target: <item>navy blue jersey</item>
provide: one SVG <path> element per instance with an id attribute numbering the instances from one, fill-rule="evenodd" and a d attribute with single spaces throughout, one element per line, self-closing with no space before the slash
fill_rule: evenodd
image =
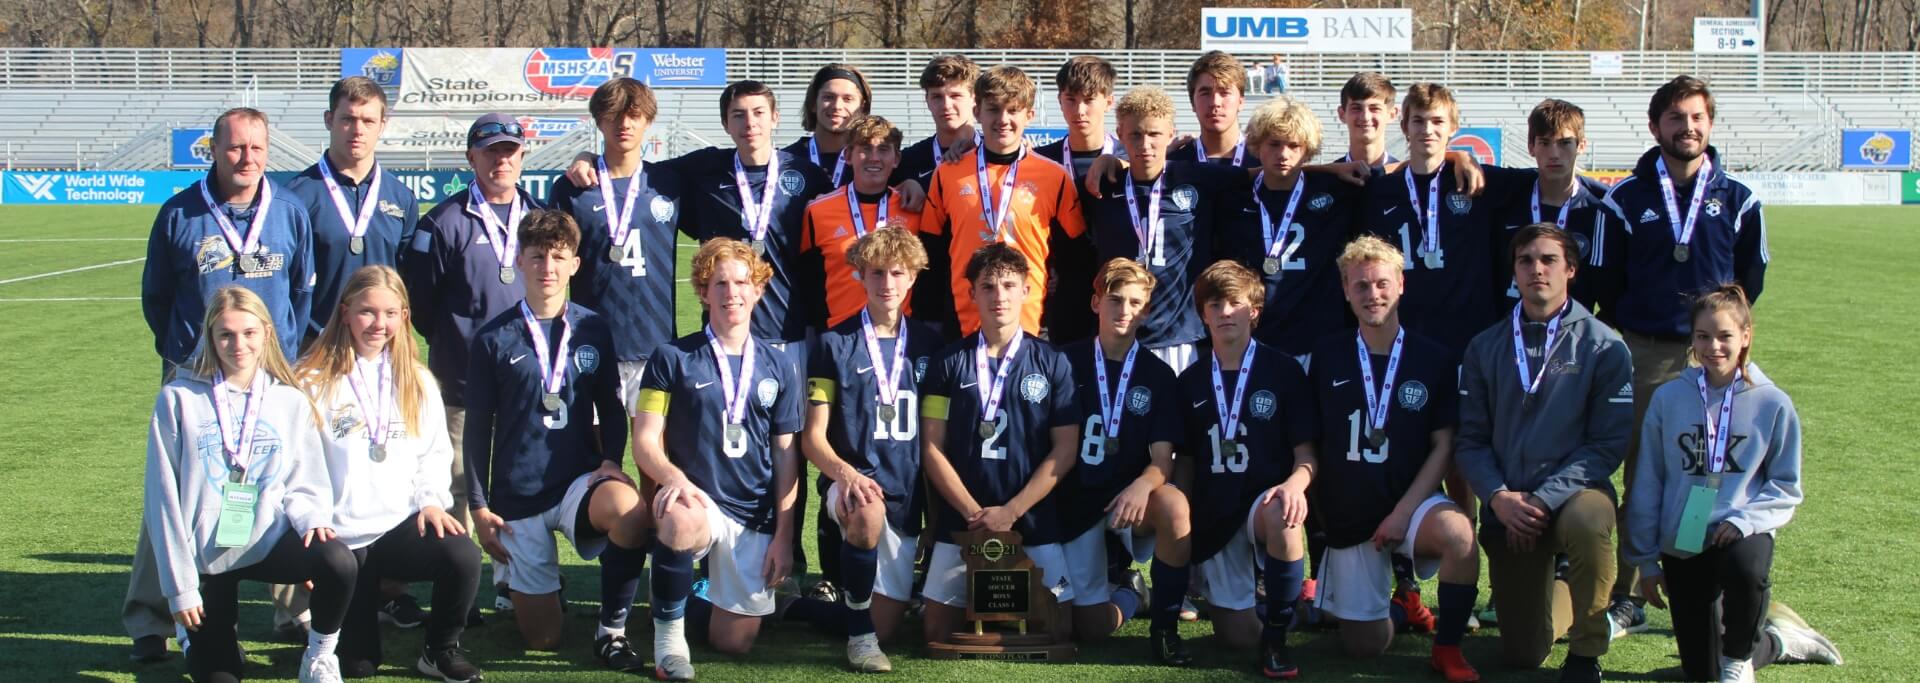
<path id="1" fill-rule="evenodd" d="M 906 368 L 900 371 L 892 421 L 882 420 L 878 414 L 881 402 L 878 389 L 883 379 L 865 344 L 860 315 L 855 315 L 823 334 L 809 350 L 808 385 L 810 403 L 829 405 L 828 442 L 836 454 L 885 490 L 888 524 L 907 535 L 917 535 L 921 529 L 922 495 L 919 388 L 933 357 L 946 343 L 929 326 L 910 320 L 905 321 L 907 335 Z M 891 371 L 898 338 L 877 339 L 884 362 Z"/>
<path id="2" fill-rule="evenodd" d="M 848 159 L 842 164 L 845 148 L 838 152 L 819 151 L 817 164 L 810 154 L 809 143 L 814 137 L 806 134 L 782 149 L 800 162 L 812 166 L 820 171 L 822 176 L 828 179 L 827 191 L 852 184 L 854 171 L 850 166 L 852 160 Z M 836 176 L 836 169 L 840 170 Z"/>
<path id="3" fill-rule="evenodd" d="M 333 177 L 353 215 L 343 217 L 333 201 L 321 176 L 320 164 L 316 163 L 288 181 L 285 188 L 305 207 L 313 230 L 312 253 L 315 270 L 313 309 L 306 336 L 319 335 L 336 310 L 347 279 L 360 268 L 369 265 L 382 265 L 397 268 L 401 251 L 410 241 L 419 216 L 418 202 L 413 192 L 392 173 L 377 164 L 374 168 L 380 179 L 377 197 L 372 190 L 372 174 L 358 183 L 333 168 Z M 363 251 L 357 254 L 351 250 L 351 224 L 369 201 L 375 204 L 363 239 Z"/>
<path id="4" fill-rule="evenodd" d="M 1162 192 L 1159 207 L 1159 242 L 1150 245 L 1143 261 L 1158 282 L 1138 333 L 1140 342 L 1153 349 L 1199 341 L 1206 332 L 1192 301 L 1193 285 L 1201 271 L 1223 255 L 1219 248 L 1219 236 L 1225 223 L 1237 218 L 1237 207 L 1244 204 L 1249 180 L 1243 171 L 1223 166 L 1171 160 L 1161 174 Z M 1140 239 L 1134 230 L 1124 180 L 1102 183 L 1103 199 L 1091 200 L 1082 207 L 1098 255 L 1095 263 L 1104 263 L 1114 258 L 1143 259 Z M 1153 182 L 1133 181 L 1134 201 L 1143 215 L 1147 212 Z M 1091 302 L 1090 294 L 1081 301 Z"/>
<path id="5" fill-rule="evenodd" d="M 477 329 L 515 306 L 525 295 L 516 273 L 514 284 L 500 281 L 501 267 L 514 268 L 515 255 L 508 255 L 504 263 L 493 250 L 495 239 L 481 215 L 470 209 L 471 186 L 434 206 L 420 221 L 409 244 L 401 254 L 401 274 L 409 291 L 413 323 L 430 347 L 428 365 L 440 385 L 445 404 L 456 407 L 464 406 L 466 375 L 469 365 L 467 356 Z M 541 206 L 531 195 L 520 189 L 515 190 L 528 212 Z"/>
<path id="6" fill-rule="evenodd" d="M 1226 156 L 1209 156 L 1207 162 L 1211 164 L 1246 169 L 1255 169 L 1260 167 L 1261 163 L 1256 153 L 1251 148 L 1244 150 L 1238 164 L 1234 164 L 1233 149 L 1226 150 Z M 1200 141 L 1197 137 L 1186 142 L 1169 146 L 1166 158 L 1171 161 L 1200 161 L 1194 146 Z M 1249 144 L 1243 135 L 1241 144 Z M 1209 149 L 1208 154 L 1218 153 L 1218 151 Z"/>
<path id="7" fill-rule="evenodd" d="M 1472 337 L 1501 318 L 1497 295 L 1507 287 L 1512 273 L 1509 261 L 1496 255 L 1506 252 L 1501 217 L 1513 195 L 1531 190 L 1531 183 L 1517 182 L 1513 175 L 1488 166 L 1485 189 L 1478 198 L 1456 190 L 1453 169 L 1445 163 L 1439 167 L 1440 190 L 1435 214 L 1439 223 L 1439 245 L 1435 253 L 1426 254 L 1424 220 L 1431 174 L 1413 176 L 1419 204 L 1410 204 L 1405 178 L 1411 169 L 1373 177 L 1368 184 L 1368 204 L 1363 221 L 1366 231 L 1399 247 L 1406 257 L 1405 292 L 1400 305 L 1401 323 L 1448 348 L 1457 361 Z"/>
<path id="8" fill-rule="evenodd" d="M 1611 253 L 1606 260 L 1619 269 L 1620 286 L 1616 308 L 1608 318 L 1622 330 L 1648 335 L 1681 336 L 1690 333 L 1689 303 L 1695 295 L 1724 282 L 1739 282 L 1751 301 L 1758 301 L 1770 258 L 1761 201 L 1748 186 L 1726 174 L 1716 149 L 1709 146 L 1705 153 L 1713 165 L 1711 172 L 1675 189 L 1676 208 L 1683 223 L 1690 206 L 1695 183 L 1708 183 L 1684 263 L 1675 259 L 1675 235 L 1655 165 L 1659 157 L 1659 148 L 1650 149 L 1640 160 L 1632 174 L 1615 185 L 1603 200 L 1612 214 L 1607 228 L 1618 231 L 1605 237 L 1603 248 Z"/>
<path id="9" fill-rule="evenodd" d="M 617 261 L 612 254 L 613 242 L 606 211 L 621 211 L 632 178 L 613 179 L 613 198 L 605 197 L 598 183 L 582 189 L 563 177 L 556 182 L 549 196 L 553 208 L 572 214 L 581 231 L 580 268 L 572 279 L 571 299 L 600 311 L 615 334 L 614 358 L 621 361 L 644 361 L 652 349 L 675 338 L 676 227 L 678 223 L 681 188 L 678 174 L 653 166 L 643 166 L 638 177 L 641 184 L 628 221 L 629 231 Z"/>
<path id="10" fill-rule="evenodd" d="M 1613 278 L 1610 265 L 1605 262 L 1604 241 L 1609 213 L 1603 202 L 1609 186 L 1586 176 L 1577 176 L 1575 194 L 1565 205 L 1567 209 L 1566 229 L 1579 245 L 1581 253 L 1573 256 L 1578 269 L 1569 287 L 1569 295 L 1590 309 L 1602 298 L 1603 288 L 1610 289 Z M 1494 263 L 1496 269 L 1504 268 L 1508 277 L 1502 307 L 1508 309 L 1521 300 L 1520 293 L 1511 276 L 1510 243 L 1519 229 L 1535 222 L 1532 203 L 1538 172 L 1532 169 L 1515 169 L 1518 192 L 1511 193 L 1503 222 L 1506 231 L 1497 242 L 1500 253 Z M 1562 206 L 1541 203 L 1539 222 L 1555 223 Z"/>
<path id="11" fill-rule="evenodd" d="M 828 179 L 802 157 L 776 150 L 780 173 L 776 181 L 771 227 L 766 231 L 767 258 L 774 273 L 752 317 L 752 336 L 778 343 L 805 339 L 807 330 L 825 318 L 823 273 L 807 272 L 799 256 L 804 213 L 808 202 L 832 189 Z M 721 237 L 751 241 L 734 176 L 735 149 L 714 147 L 696 151 L 671 162 L 682 175 L 686 193 L 681 204 L 683 225 L 689 234 L 702 241 Z M 767 166 L 743 168 L 754 203 L 762 200 Z"/>
<path id="12" fill-rule="evenodd" d="M 1280 351 L 1257 341 L 1251 373 L 1236 371 L 1222 372 L 1223 390 L 1230 405 L 1238 381 L 1250 381 L 1244 397 L 1233 452 L 1223 452 L 1219 414 L 1210 376 L 1216 362 L 1210 349 L 1178 377 L 1187 430 L 1181 455 L 1193 459 L 1193 485 L 1189 495 L 1194 532 L 1193 561 L 1206 561 L 1244 527 L 1250 506 L 1267 490 L 1284 482 L 1294 468 L 1294 448 L 1317 440 L 1317 414 L 1306 379 L 1297 361 Z"/>
<path id="13" fill-rule="evenodd" d="M 1157 443 L 1179 444 L 1183 425 L 1180 411 L 1174 407 L 1179 397 L 1177 379 L 1171 367 L 1143 347 L 1138 349 L 1120 417 L 1120 429 L 1114 449 L 1103 448 L 1105 426 L 1095 368 L 1097 337 L 1070 344 L 1062 349 L 1071 366 L 1074 388 L 1074 415 L 1080 424 L 1077 451 L 1078 462 L 1054 494 L 1064 538 L 1075 538 L 1106 517 L 1106 506 L 1124 489 L 1133 483 L 1151 464 L 1150 445 Z M 1100 361 L 1106 366 L 1108 399 L 1114 399 L 1124 361 L 1111 360 L 1100 354 Z"/>
<path id="14" fill-rule="evenodd" d="M 1042 322 L 1050 340 L 1058 342 L 1084 339 L 1095 335 L 1098 316 L 1088 304 L 1093 295 L 1092 281 L 1101 263 L 1091 235 L 1069 236 L 1063 231 L 1055 231 L 1049 236 L 1050 246 L 1047 262 L 1049 291 L 1045 300 Z M 1085 189 L 1083 181 L 1094 161 L 1105 153 L 1100 149 L 1070 152 L 1063 161 L 1062 154 L 1068 143 L 1066 137 L 1033 149 L 1032 154 L 1058 162 L 1067 167 L 1075 181 L 1075 189 L 1080 195 L 1083 216 L 1091 219 L 1091 214 L 1086 210 L 1093 198 Z M 1127 159 L 1126 149 L 1115 140 L 1111 154 L 1120 159 Z"/>
<path id="15" fill-rule="evenodd" d="M 1310 381 L 1319 412 L 1318 468 L 1312 484 L 1313 502 L 1331 546 L 1343 548 L 1370 540 L 1381 521 L 1389 515 L 1413 483 L 1431 453 L 1432 433 L 1457 424 L 1457 368 L 1444 347 L 1418 334 L 1406 333 L 1389 403 L 1383 444 L 1375 448 L 1368 437 L 1368 412 L 1354 329 L 1345 330 L 1324 337 L 1314 350 Z M 1378 392 L 1390 359 L 1386 354 L 1369 353 L 1374 389 Z"/>
<path id="16" fill-rule="evenodd" d="M 1264 270 L 1267 248 L 1259 206 L 1252 204 L 1250 194 L 1220 240 L 1222 256 L 1235 259 L 1261 277 L 1265 287 L 1265 302 L 1254 337 L 1293 356 L 1306 355 L 1320 337 L 1351 325 L 1351 312 L 1344 299 L 1338 257 L 1357 232 L 1357 222 L 1366 210 L 1364 188 L 1323 173 L 1301 173 L 1299 182 L 1306 183 L 1283 241 L 1278 223 L 1283 222 L 1292 190 L 1273 191 L 1262 188 L 1258 194 L 1274 227 L 1275 241 L 1287 244 L 1281 256 L 1279 272 L 1268 274 Z"/>
<path id="17" fill-rule="evenodd" d="M 924 189 L 930 186 L 930 181 L 933 173 L 940 163 L 939 158 L 943 150 L 938 149 L 937 136 L 930 136 L 903 149 L 900 160 L 890 179 L 890 185 L 895 185 L 910 180 L 917 182 Z"/>
<path id="18" fill-rule="evenodd" d="M 702 331 L 659 346 L 648 361 L 641 387 L 640 409 L 666 417 L 663 438 L 667 459 L 686 474 L 690 482 L 710 497 L 729 518 L 756 532 L 773 533 L 776 529 L 778 506 L 774 437 L 801 431 L 803 416 L 803 393 L 797 369 L 765 340 L 753 337 L 755 360 L 752 376 L 737 386 L 748 392 L 742 439 L 727 439 L 723 384 L 714 349 Z M 744 356 L 726 356 L 734 380 L 740 381 Z"/>
<path id="19" fill-rule="evenodd" d="M 1025 332 L 1004 387 L 998 415 L 999 428 L 984 439 L 980 434 L 984 404 L 979 383 L 984 381 L 991 385 L 994 376 L 977 377 L 974 361 L 979 332 L 958 341 L 937 354 L 921 386 L 923 417 L 947 422 L 942 450 L 971 496 L 982 508 L 1006 504 L 1026 486 L 1054 447 L 1051 428 L 1077 424 L 1071 371 L 1067 359 L 1045 341 Z M 1063 542 L 1053 495 L 1049 495 L 1014 523 L 1025 543 L 1036 545 Z M 936 520 L 939 541 L 953 543 L 953 534 L 966 530 L 966 521 L 943 499 L 939 499 Z M 1002 360 L 989 359 L 989 373 L 998 373 Z"/>
<path id="20" fill-rule="evenodd" d="M 571 328 L 564 382 L 558 391 L 564 405 L 558 412 L 544 409 L 540 356 L 517 303 L 475 332 L 465 392 L 466 417 L 464 439 L 470 505 L 475 509 L 486 507 L 509 521 L 539 514 L 559 503 L 574 478 L 598 468 L 603 461 L 623 462 L 629 423 L 625 408 L 618 396 L 621 381 L 611 355 L 612 332 L 602 317 L 578 303 L 567 306 L 564 315 Z M 541 321 L 549 356 L 560 342 L 561 331 L 555 321 Z"/>
<path id="21" fill-rule="evenodd" d="M 297 358 L 298 345 L 308 327 L 313 290 L 312 232 L 306 210 L 292 194 L 271 180 L 264 179 L 254 204 L 245 208 L 219 206 L 243 240 L 256 220 L 262 224 L 253 257 L 260 267 L 245 272 L 196 183 L 170 197 L 155 217 L 148 243 L 141 286 L 143 315 L 155 337 L 155 348 L 163 360 L 174 365 L 184 365 L 197 349 L 207 302 L 219 288 L 237 284 L 258 294 L 267 307 L 287 359 Z M 272 202 L 261 205 L 269 191 Z"/>

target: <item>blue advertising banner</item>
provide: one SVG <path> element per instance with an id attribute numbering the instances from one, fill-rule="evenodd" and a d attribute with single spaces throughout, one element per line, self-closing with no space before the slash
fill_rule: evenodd
<path id="1" fill-rule="evenodd" d="M 9 204 L 161 204 L 175 194 L 203 178 L 205 173 L 198 171 L 77 171 L 73 172 L 13 172 L 6 175 L 0 185 L 0 201 Z"/>
<path id="2" fill-rule="evenodd" d="M 1848 169 L 1906 169 L 1912 167 L 1912 131 L 1900 129 L 1844 129 L 1841 138 L 1841 167 Z"/>
<path id="3" fill-rule="evenodd" d="M 471 169 L 449 169 L 445 170 L 394 170 L 401 182 L 414 192 L 418 201 L 424 205 L 434 204 L 467 188 L 474 181 Z M 524 171 L 519 185 L 536 199 L 545 202 L 554 183 L 564 174 L 560 171 Z"/>
<path id="4" fill-rule="evenodd" d="M 1023 130 L 1024 136 L 1028 144 L 1036 147 L 1045 145 L 1068 136 L 1070 130 L 1066 127 L 1029 127 Z"/>
<path id="5" fill-rule="evenodd" d="M 385 89 L 395 92 L 400 87 L 404 50 L 397 48 L 343 48 L 340 53 L 340 77 L 363 76 L 370 78 Z"/>
<path id="6" fill-rule="evenodd" d="M 1449 150 L 1458 150 L 1470 152 L 1480 164 L 1501 165 L 1502 153 L 1502 130 L 1496 127 L 1466 127 L 1459 130 L 1449 144 Z"/>
<path id="7" fill-rule="evenodd" d="M 657 88 L 696 87 L 722 87 L 727 84 L 726 50 L 714 48 L 655 49 L 600 47 L 544 47 L 536 48 L 350 48 L 341 50 L 340 77 L 366 76 L 388 88 L 398 107 L 423 106 L 436 109 L 465 111 L 578 112 L 597 86 L 617 77 L 631 77 Z"/>
<path id="8" fill-rule="evenodd" d="M 171 130 L 170 161 L 171 167 L 177 169 L 206 169 L 212 166 L 212 128 L 176 128 Z"/>

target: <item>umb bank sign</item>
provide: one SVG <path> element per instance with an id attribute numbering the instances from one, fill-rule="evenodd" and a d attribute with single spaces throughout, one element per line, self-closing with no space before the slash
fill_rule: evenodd
<path id="1" fill-rule="evenodd" d="M 1413 21 L 1411 9 L 1305 9 L 1203 8 L 1201 49 L 1245 53 L 1311 52 L 1340 53 L 1408 52 L 1412 50 Z"/>

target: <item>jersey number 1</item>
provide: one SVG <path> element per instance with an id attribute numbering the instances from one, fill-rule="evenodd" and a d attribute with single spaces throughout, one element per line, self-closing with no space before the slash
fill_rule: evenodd
<path id="1" fill-rule="evenodd" d="M 1370 442 L 1363 442 L 1363 424 L 1365 419 L 1362 410 L 1355 410 L 1349 416 L 1349 449 L 1347 453 L 1347 460 L 1354 462 L 1363 461 L 1376 464 L 1387 461 L 1390 440 L 1383 440 L 1377 452 L 1365 446 L 1371 446 Z"/>

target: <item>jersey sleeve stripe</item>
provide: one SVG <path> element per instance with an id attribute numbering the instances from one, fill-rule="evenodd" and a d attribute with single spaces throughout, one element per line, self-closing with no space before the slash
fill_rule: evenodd
<path id="1" fill-rule="evenodd" d="M 831 378 L 817 377 L 810 377 L 808 381 L 808 392 L 807 397 L 810 403 L 830 403 L 833 399 L 836 392 L 836 384 Z"/>
<path id="2" fill-rule="evenodd" d="M 949 398 L 945 396 L 928 395 L 923 397 L 921 405 L 921 412 L 923 417 L 945 421 L 948 419 L 949 409 Z"/>
<path id="3" fill-rule="evenodd" d="M 669 400 L 669 393 L 656 389 L 642 389 L 639 395 L 638 404 L 640 412 L 666 416 L 668 412 Z"/>

